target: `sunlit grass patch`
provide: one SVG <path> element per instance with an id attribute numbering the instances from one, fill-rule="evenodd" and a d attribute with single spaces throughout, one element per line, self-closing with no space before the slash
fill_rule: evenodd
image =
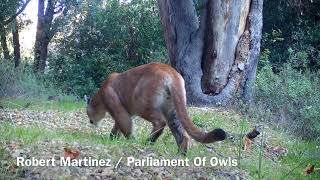
<path id="1" fill-rule="evenodd" d="M 75 98 L 71 97 L 64 97 L 60 99 L 62 100 L 56 101 L 58 100 L 51 101 L 47 100 L 29 99 L 6 99 L 0 100 L 1 105 L 5 108 L 10 109 L 26 110 L 35 111 L 65 111 L 63 112 L 69 111 L 73 111 L 85 108 L 86 105 L 84 101 L 76 101 Z"/>
<path id="2" fill-rule="evenodd" d="M 227 133 L 233 137 L 224 141 L 205 145 L 191 140 L 187 156 L 191 161 L 198 157 L 206 157 L 208 160 L 213 157 L 221 159 L 226 159 L 230 157 L 238 160 L 238 166 L 234 167 L 210 167 L 203 168 L 203 173 L 211 175 L 214 173 L 213 169 L 226 170 L 231 171 L 235 170 L 247 173 L 253 179 L 258 179 L 260 174 L 260 179 L 294 179 L 315 178 L 319 177 L 319 172 L 314 173 L 307 177 L 302 174 L 309 163 L 318 166 L 319 162 L 319 149 L 316 142 L 303 140 L 294 136 L 290 135 L 275 127 L 264 124 L 264 139 L 261 145 L 261 134 L 256 140 L 250 151 L 243 151 L 242 136 L 251 130 L 258 124 L 263 124 L 263 122 L 247 118 L 231 111 L 227 112 L 219 110 L 210 109 L 190 108 L 189 111 L 192 118 L 196 125 L 203 130 L 210 131 L 215 128 L 223 128 Z M 0 124 L 0 146 L 12 141 L 18 141 L 27 146 L 35 146 L 39 143 L 46 141 L 58 140 L 67 143 L 89 144 L 93 147 L 98 146 L 102 146 L 110 152 L 109 154 L 98 153 L 98 157 L 107 157 L 115 160 L 121 156 L 132 156 L 140 158 L 148 156 L 171 159 L 177 158 L 182 159 L 186 157 L 178 153 L 178 149 L 175 140 L 168 127 L 166 128 L 164 133 L 153 146 L 145 142 L 152 130 L 150 122 L 140 119 L 134 121 L 134 138 L 130 139 L 120 138 L 112 140 L 108 137 L 110 132 L 105 132 L 105 134 L 99 134 L 94 131 L 77 131 L 66 129 L 50 129 L 39 126 L 17 126 L 8 122 Z M 287 153 L 283 154 L 278 157 L 267 153 L 267 148 L 280 147 L 286 149 Z M 66 109 L 60 102 L 53 106 L 48 106 L 47 110 L 59 111 L 63 107 Z M 71 111 L 78 105 L 72 105 Z M 259 162 L 262 165 L 259 171 Z M 38 104 L 45 104 L 43 101 Z"/>

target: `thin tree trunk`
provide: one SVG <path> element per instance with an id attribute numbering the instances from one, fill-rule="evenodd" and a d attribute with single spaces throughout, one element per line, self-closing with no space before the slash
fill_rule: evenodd
<path id="1" fill-rule="evenodd" d="M 44 0 L 39 0 L 38 3 L 38 19 L 36 36 L 35 45 L 34 56 L 34 60 L 35 70 L 42 73 L 44 72 L 46 65 L 48 50 L 48 46 L 51 39 L 52 38 L 51 33 L 51 27 L 53 19 L 54 13 L 54 3 L 52 0 L 48 0 L 48 1 L 45 9 L 45 5 Z"/>
<path id="2" fill-rule="evenodd" d="M 57 24 L 53 24 L 53 18 L 55 13 L 60 13 L 64 15 L 65 16 L 68 10 L 69 9 L 65 6 L 64 8 L 60 8 L 60 10 L 55 11 L 55 9 L 56 1 L 51 0 L 47 0 L 47 4 L 44 0 L 38 0 L 38 20 L 36 36 L 34 54 L 34 65 L 35 71 L 43 73 L 45 69 L 47 60 L 48 52 L 48 46 L 54 34 L 57 30 Z M 46 4 L 46 8 L 45 9 L 45 4 Z"/>
<path id="3" fill-rule="evenodd" d="M 39 48 L 41 48 L 40 51 L 41 52 L 40 55 L 39 68 L 40 72 L 44 72 L 46 66 L 48 51 L 48 44 L 50 43 L 46 42 L 43 42 L 43 45 Z"/>
<path id="4" fill-rule="evenodd" d="M 21 59 L 20 48 L 19 35 L 19 31 L 18 22 L 15 20 L 14 19 L 13 25 L 14 25 L 12 29 L 13 45 L 14 53 L 14 57 L 15 67 L 18 67 L 20 63 Z"/>
<path id="5" fill-rule="evenodd" d="M 44 24 L 44 0 L 39 0 L 38 3 L 38 14 L 37 27 L 35 44 L 34 55 L 34 67 L 35 71 L 39 71 L 41 72 L 45 70 L 40 69 L 40 63 L 41 57 L 40 59 L 41 53 L 41 49 L 43 42 Z"/>
<path id="6" fill-rule="evenodd" d="M 158 0 L 162 25 L 164 30 L 168 52 L 171 63 L 181 74 L 185 78 L 188 101 L 191 104 L 200 106 L 205 105 L 225 105 L 235 97 L 235 93 L 241 93 L 244 99 L 252 97 L 249 93 L 252 93 L 252 84 L 255 78 L 256 65 L 258 60 L 260 45 L 262 22 L 262 0 L 254 0 L 224 1 L 220 0 L 216 1 L 210 0 L 203 2 L 200 18 L 200 23 L 192 0 L 178 0 L 174 1 L 166 0 Z"/>
<path id="7" fill-rule="evenodd" d="M 4 27 L 0 27 L 1 44 L 3 55 L 4 60 L 8 61 L 10 58 L 9 50 L 8 49 L 6 36 L 6 32 Z"/>

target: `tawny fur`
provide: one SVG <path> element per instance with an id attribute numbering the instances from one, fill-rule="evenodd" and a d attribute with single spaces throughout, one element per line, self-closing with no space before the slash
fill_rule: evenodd
<path id="1" fill-rule="evenodd" d="M 160 63 L 151 63 L 134 68 L 122 73 L 112 73 L 109 77 L 98 91 L 93 97 L 87 108 L 87 113 L 91 122 L 96 125 L 104 116 L 108 111 L 115 121 L 111 134 L 112 137 L 117 136 L 122 132 L 126 137 L 130 137 L 132 132 L 132 123 L 130 116 L 137 115 L 152 123 L 153 129 L 148 141 L 155 142 L 157 138 L 161 135 L 165 126 L 168 125 L 174 136 L 178 145 L 179 149 L 182 153 L 186 153 L 188 144 L 188 139 L 186 133 L 190 135 L 195 140 L 202 143 L 209 143 L 225 139 L 226 135 L 222 129 L 216 129 L 208 133 L 202 131 L 195 127 L 187 112 L 186 99 L 186 93 L 183 78 L 175 69 L 168 65 Z"/>

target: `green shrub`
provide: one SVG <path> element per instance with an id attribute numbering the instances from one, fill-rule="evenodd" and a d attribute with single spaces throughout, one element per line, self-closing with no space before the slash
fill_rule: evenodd
<path id="1" fill-rule="evenodd" d="M 121 72 L 126 70 L 130 68 L 129 64 L 116 57 L 111 55 L 107 55 L 103 53 L 96 53 L 87 57 L 83 57 L 81 60 L 73 59 L 64 55 L 60 55 L 56 54 L 50 58 L 49 63 L 50 68 L 47 74 L 47 78 L 52 80 L 53 83 L 58 87 L 62 87 L 63 92 L 70 94 L 75 94 L 81 97 L 86 94 L 91 95 L 99 88 L 101 84 L 107 77 L 107 76 L 113 72 Z"/>
<path id="2" fill-rule="evenodd" d="M 50 96 L 57 96 L 57 95 L 61 96 L 61 92 L 51 85 L 51 82 L 42 75 L 33 73 L 32 67 L 28 64 L 22 63 L 18 68 L 14 68 L 14 64 L 12 63 L 4 62 L 1 58 L 0 61 L 0 98 L 6 98 L 10 97 L 19 98 L 31 98 L 46 99 Z"/>
<path id="3" fill-rule="evenodd" d="M 166 58 L 165 44 L 160 24 L 160 19 L 158 9 L 156 6 L 156 1 L 137 0 L 128 2 L 129 4 L 121 3 L 117 0 L 106 1 L 103 7 L 100 1 L 89 1 L 83 4 L 82 8 L 73 16 L 67 19 L 69 28 L 63 29 L 53 40 L 54 47 L 49 58 L 49 67 L 48 75 L 50 79 L 66 93 L 72 93 L 82 97 L 85 94 L 93 94 L 110 73 L 115 72 L 122 72 L 134 66 L 136 66 L 154 61 L 160 61 L 164 62 Z"/>
<path id="4" fill-rule="evenodd" d="M 256 86 L 256 97 L 259 104 L 264 104 L 266 108 L 270 110 L 273 114 L 273 118 L 279 121 L 284 122 L 287 127 L 297 133 L 305 137 L 319 137 L 320 135 L 320 83 L 320 74 L 315 72 L 305 72 L 303 73 L 292 67 L 294 65 L 288 63 L 283 66 L 277 74 L 273 72 L 270 64 L 266 64 L 259 72 L 257 76 Z"/>
<path id="5" fill-rule="evenodd" d="M 281 1 L 271 0 L 264 4 L 263 10 L 264 14 L 263 19 L 263 28 L 262 49 L 267 49 L 271 52 L 269 56 L 269 60 L 272 64 L 275 71 L 282 67 L 284 64 L 289 63 L 296 69 L 308 71 L 318 71 L 320 68 L 320 50 L 319 46 L 320 36 L 320 27 L 318 19 L 319 19 L 318 14 L 320 5 L 319 1 L 304 1 L 300 3 L 296 3 L 296 1 L 286 1 L 286 3 L 282 3 Z"/>

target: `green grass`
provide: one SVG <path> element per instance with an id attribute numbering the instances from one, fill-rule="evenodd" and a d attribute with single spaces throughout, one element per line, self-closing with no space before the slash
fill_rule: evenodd
<path id="1" fill-rule="evenodd" d="M 287 156 L 282 157 L 276 162 L 264 156 L 264 152 L 262 152 L 261 165 L 261 178 L 264 179 L 293 179 L 291 178 L 305 179 L 320 178 L 320 173 L 318 172 L 313 174 L 309 177 L 303 176 L 303 173 L 308 164 L 313 164 L 319 167 L 320 165 L 320 147 L 317 148 L 320 144 L 316 142 L 303 140 L 295 136 L 287 134 L 282 132 L 282 128 L 270 126 L 264 130 L 267 137 L 267 144 L 274 147 L 279 146 L 286 148 L 288 152 Z M 227 116 L 207 112 L 194 115 L 192 118 L 196 120 L 196 124 L 202 120 L 202 126 L 207 127 L 210 123 L 212 127 L 222 127 L 232 134 L 242 134 L 242 131 L 247 132 L 254 127 L 254 125 L 259 123 L 253 120 L 249 121 L 240 116 L 235 116 L 231 114 Z M 241 162 L 239 168 L 248 171 L 253 178 L 258 180 L 259 168 L 259 162 L 260 148 L 256 146 L 250 153 L 240 150 Z M 238 143 L 232 143 L 228 142 L 219 148 L 218 152 L 220 152 L 226 156 L 237 157 L 238 155 L 235 151 L 239 152 L 239 145 L 243 144 L 238 141 Z M 209 155 L 205 153 L 201 156 Z M 260 143 L 257 140 L 256 143 Z M 229 148 L 233 146 L 235 148 Z"/>
<path id="2" fill-rule="evenodd" d="M 85 107 L 86 105 L 84 101 L 76 102 L 72 99 L 76 99 L 72 97 L 65 97 L 60 101 L 47 101 L 35 99 L 6 99 L 0 100 L 0 104 L 5 108 L 12 109 L 24 110 L 37 111 L 61 111 L 65 112 L 78 110 Z M 26 105 L 29 104 L 31 105 Z"/>
<path id="3" fill-rule="evenodd" d="M 247 172 L 254 179 L 271 179 L 318 179 L 320 176 L 319 172 L 314 173 L 307 177 L 303 175 L 304 170 L 308 164 L 315 164 L 318 168 L 320 165 L 320 148 L 316 142 L 303 140 L 295 136 L 290 135 L 282 131 L 282 129 L 276 128 L 270 125 L 265 130 L 264 135 L 267 146 L 272 147 L 280 146 L 286 148 L 288 151 L 287 155 L 281 158 L 273 160 L 264 155 L 263 147 L 259 146 L 253 146 L 251 152 L 245 152 L 242 150 L 241 135 L 251 130 L 258 122 L 254 120 L 245 118 L 233 112 L 224 113 L 224 112 L 211 110 L 207 111 L 191 108 L 190 113 L 196 125 L 207 131 L 217 127 L 222 128 L 234 136 L 234 140 L 228 140 L 208 145 L 213 147 L 214 152 L 209 152 L 207 147 L 199 143 L 194 144 L 188 151 L 188 158 L 192 160 L 196 157 L 213 157 L 224 158 L 231 157 L 235 159 L 240 159 L 240 165 L 235 168 Z M 115 146 L 120 150 L 131 156 L 139 156 L 140 152 L 136 149 L 142 149 L 150 151 L 164 158 L 171 158 L 184 157 L 177 153 L 177 146 L 173 137 L 167 128 L 165 132 L 154 145 L 144 144 L 147 138 L 149 133 L 146 132 L 146 126 L 137 127 L 134 133 L 135 139 L 128 140 L 123 138 L 111 140 L 106 136 L 93 133 L 77 132 L 72 132 L 65 130 L 53 130 L 36 127 L 27 127 L 15 126 L 9 123 L 0 124 L 0 158 L 5 154 L 1 147 L 4 143 L 17 140 L 27 146 L 31 146 L 45 140 L 61 140 L 65 142 L 77 142 L 81 144 L 104 145 L 109 149 L 111 144 Z M 84 107 L 83 103 L 46 101 L 32 101 L 33 106 L 29 106 L 29 110 L 35 110 L 72 111 Z M 2 105 L 7 108 L 16 108 L 26 103 L 24 100 L 2 101 Z M 116 157 L 117 153 L 110 155 Z M 148 132 L 151 130 L 148 126 Z M 255 142 L 259 144 L 260 140 Z"/>
<path id="4" fill-rule="evenodd" d="M 6 123 L 1 125 L 0 130 L 1 138 L 0 143 L 2 144 L 6 142 L 17 140 L 23 144 L 29 146 L 45 140 L 61 140 L 65 142 L 73 142 L 105 145 L 114 145 L 128 152 L 125 153 L 138 157 L 139 153 L 135 148 L 144 149 L 149 149 L 163 157 L 172 158 L 180 157 L 183 158 L 183 156 L 177 154 L 177 147 L 172 137 L 169 132 L 166 132 L 155 145 L 146 145 L 144 142 L 145 139 L 143 135 L 139 134 L 136 139 L 129 140 L 122 138 L 115 140 L 111 140 L 105 136 L 101 135 L 76 132 L 71 133 L 67 131 L 59 130 L 40 129 L 39 127 L 16 127 L 8 123 Z M 316 147 L 314 143 L 290 139 L 293 137 L 283 137 L 282 145 L 288 148 L 289 152 L 287 156 L 276 162 L 262 156 L 261 175 L 262 179 L 271 178 L 269 179 L 307 178 L 301 175 L 305 167 L 309 164 L 317 164 L 319 161 L 319 156 L 316 160 Z M 258 178 L 259 168 L 259 148 L 255 148 L 251 153 L 242 152 L 241 162 L 239 168 L 248 172 L 254 179 Z M 213 145 L 216 151 L 225 157 L 220 157 L 218 158 L 230 157 L 237 158 L 237 144 L 226 141 L 226 142 Z M 193 159 L 196 157 L 209 157 L 218 156 L 207 151 L 206 147 L 200 144 L 198 144 L 189 149 L 188 156 L 189 159 Z M 314 178 L 320 174 L 315 173 L 309 177 Z M 4 155 L 0 148 L 0 157 Z"/>
<path id="5" fill-rule="evenodd" d="M 26 145 L 31 145 L 44 140 L 51 140 L 53 139 L 58 140 L 62 140 L 66 142 L 77 142 L 81 143 L 100 144 L 108 145 L 109 144 L 121 144 L 123 141 L 123 145 L 127 144 L 129 140 L 124 141 L 116 140 L 111 140 L 105 136 L 101 135 L 84 133 L 80 132 L 70 132 L 62 130 L 53 130 L 36 127 L 37 126 L 31 127 L 16 127 L 9 123 L 3 123 L 0 127 L 0 133 L 2 134 L 1 139 L 2 143 L 14 140 L 17 140 L 21 142 Z"/>

